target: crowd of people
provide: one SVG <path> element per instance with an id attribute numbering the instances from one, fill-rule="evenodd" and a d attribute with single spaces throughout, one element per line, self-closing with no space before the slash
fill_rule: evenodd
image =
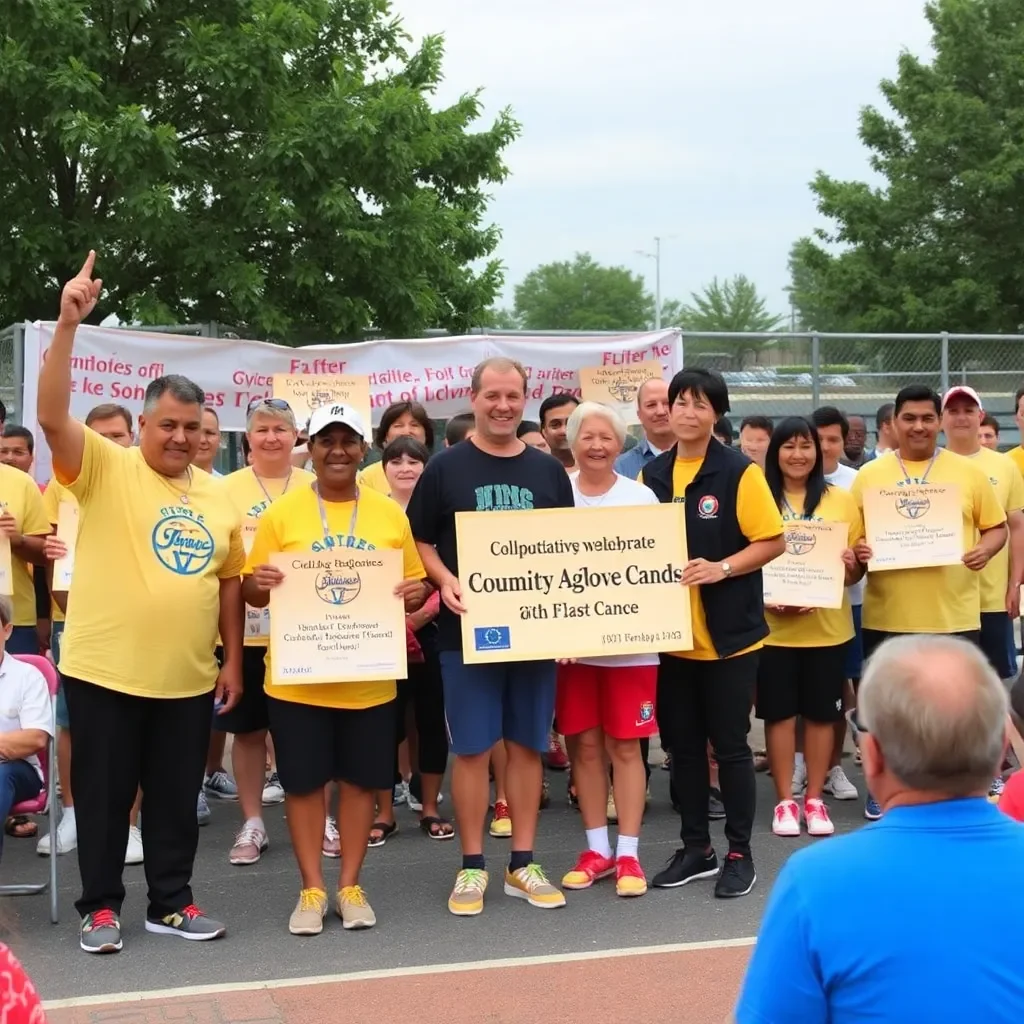
<path id="1" fill-rule="evenodd" d="M 375 431 L 349 405 L 324 405 L 302 424 L 284 400 L 257 397 L 247 409 L 243 468 L 218 480 L 219 423 L 198 385 L 178 375 L 152 381 L 138 422 L 121 406 L 99 405 L 81 422 L 70 415 L 73 337 L 100 294 L 91 257 L 68 285 L 39 383 L 38 422 L 52 454 L 53 477 L 41 492 L 30 477 L 33 433 L 8 425 L 0 449 L 0 526 L 10 542 L 12 598 L 0 600 L 6 654 L 0 662 L 0 689 L 18 713 L 0 720 L 0 810 L 10 835 L 29 835 L 35 823 L 8 818 L 8 810 L 35 785 L 50 729 L 46 684 L 9 656 L 49 650 L 60 671 L 56 737 L 61 796 L 56 854 L 78 851 L 80 946 L 92 954 L 120 950 L 124 865 L 143 862 L 148 886 L 147 931 L 201 940 L 222 937 L 227 927 L 196 906 L 190 883 L 199 836 L 213 798 L 238 804 L 238 831 L 227 857 L 235 865 L 254 865 L 269 847 L 263 807 L 284 801 L 300 894 L 287 926 L 294 935 L 319 934 L 331 905 L 347 930 L 374 926 L 376 917 L 359 877 L 367 849 L 385 844 L 397 828 L 395 805 L 414 808 L 423 837 L 460 846 L 447 908 L 458 917 L 482 913 L 489 882 L 484 833 L 510 840 L 502 891 L 541 909 L 563 907 L 570 892 L 611 879 L 620 898 L 712 878 L 717 898 L 743 897 L 754 888 L 755 770 L 768 768 L 777 795 L 770 826 L 777 837 L 833 834 L 827 801 L 860 797 L 841 764 L 850 722 L 864 746 L 865 818 L 887 820 L 902 791 L 885 773 L 907 780 L 883 721 L 913 707 L 891 707 L 872 674 L 895 658 L 927 659 L 915 637 L 948 637 L 948 665 L 960 658 L 982 687 L 1017 675 L 1014 635 L 1024 563 L 1024 470 L 987 442 L 999 433 L 972 388 L 905 387 L 878 415 L 873 449 L 864 420 L 826 405 L 806 417 L 746 417 L 735 438 L 722 376 L 696 367 L 644 383 L 637 393 L 638 441 L 614 408 L 560 394 L 543 401 L 537 423 L 524 420 L 528 379 L 520 364 L 500 357 L 481 361 L 471 377 L 471 409 L 450 419 L 436 455 L 433 423 L 415 402 L 389 406 Z M 463 659 L 456 517 L 461 512 L 656 505 L 682 503 L 688 553 L 681 584 L 690 588 L 692 647 L 664 653 L 476 664 Z M 284 581 L 275 554 L 346 549 L 401 551 L 409 679 L 281 686 L 271 682 L 270 593 Z M 863 504 L 869 490 L 924 482 L 954 484 L 962 498 L 963 560 L 958 565 L 870 573 Z M 784 551 L 786 530 L 806 519 L 842 524 L 845 593 L 839 609 L 764 606 L 761 569 Z M 568 769 L 568 797 L 581 813 L 583 850 L 557 883 L 534 856 L 539 814 L 547 799 L 543 761 Z M 649 883 L 638 851 L 649 788 L 648 741 L 657 733 L 665 750 L 682 842 Z M 79 510 L 72 584 L 56 588 L 53 564 L 69 552 L 57 529 L 66 504 Z M 981 762 L 964 769 L 952 757 L 953 797 L 975 794 Z M 985 794 L 1001 795 L 1003 746 L 985 761 Z M 766 749 L 759 765 L 747 740 L 752 710 L 765 723 Z M 797 909 L 819 898 L 786 873 Z M 715 851 L 708 822 L 724 818 L 726 848 Z M 452 817 L 445 815 L 441 787 L 450 764 Z M 324 859 L 340 860 L 338 876 L 327 880 Z M 943 771 L 915 763 L 916 779 Z"/>

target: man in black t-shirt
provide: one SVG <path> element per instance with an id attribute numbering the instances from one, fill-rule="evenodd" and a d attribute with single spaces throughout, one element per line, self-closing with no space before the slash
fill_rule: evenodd
<path id="1" fill-rule="evenodd" d="M 541 755 L 547 748 L 555 701 L 555 662 L 539 661 L 465 665 L 462 656 L 460 615 L 464 610 L 458 576 L 455 513 L 465 511 L 513 511 L 574 506 L 568 475 L 556 459 L 524 444 L 515 434 L 524 412 L 527 378 L 523 366 L 511 360 L 493 357 L 476 366 L 470 387 L 476 432 L 471 438 L 438 454 L 430 461 L 419 480 L 407 510 L 414 537 L 429 578 L 439 587 L 442 602 L 438 623 L 446 715 L 454 760 L 452 789 L 464 860 L 448 903 L 451 913 L 467 917 L 481 913 L 488 880 L 483 853 L 483 833 L 489 798 L 488 761 L 491 748 L 503 738 L 508 754 L 507 794 L 512 818 L 512 850 L 504 881 L 505 892 L 539 907 L 561 907 L 566 900 L 532 859 L 543 775 Z"/>

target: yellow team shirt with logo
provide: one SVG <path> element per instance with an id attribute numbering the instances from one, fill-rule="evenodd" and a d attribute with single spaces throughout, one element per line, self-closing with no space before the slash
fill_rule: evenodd
<path id="1" fill-rule="evenodd" d="M 764 643 L 770 646 L 791 647 L 828 647 L 847 643 L 854 635 L 853 617 L 847 590 L 844 586 L 842 607 L 837 609 L 816 609 L 802 614 L 796 613 L 777 614 L 766 609 L 766 617 L 771 633 Z M 847 546 L 851 548 L 864 538 L 863 520 L 856 502 L 850 493 L 835 485 L 829 485 L 810 518 L 813 521 L 848 524 Z M 784 528 L 803 520 L 803 502 L 798 496 L 785 494 L 788 507 L 783 506 L 782 513 Z"/>
<path id="2" fill-rule="evenodd" d="M 741 532 L 751 542 L 776 538 L 783 532 L 781 515 L 761 470 L 752 463 L 743 473 L 737 491 L 737 516 Z M 700 595 L 700 587 L 689 587 L 690 596 L 693 651 L 672 652 L 674 656 L 695 660 L 718 660 L 719 656 L 715 649 L 708 629 Z M 686 489 L 696 476 L 703 462 L 703 458 L 689 459 L 676 458 L 673 471 L 673 493 L 675 502 L 683 502 Z M 759 649 L 764 645 L 760 641 L 730 656 L 737 657 Z"/>
<path id="3" fill-rule="evenodd" d="M 1024 478 L 1010 457 L 981 446 L 978 452 L 969 457 L 987 476 L 996 493 L 1000 506 L 1007 514 L 1024 509 Z M 1010 555 L 1009 538 L 1007 544 L 988 563 L 980 573 L 980 596 L 982 612 L 1006 612 L 1006 597 L 1009 581 Z"/>
<path id="4" fill-rule="evenodd" d="M 11 514 L 16 522 L 18 532 L 24 536 L 45 536 L 51 532 L 43 506 L 42 496 L 34 479 L 27 473 L 4 464 L 0 464 L 0 509 Z M 32 565 L 11 552 L 12 579 L 13 625 L 35 627 L 37 617 Z M 44 572 L 45 568 L 39 566 L 39 571 Z"/>
<path id="5" fill-rule="evenodd" d="M 978 630 L 980 625 L 980 574 L 959 565 L 868 572 L 862 614 L 864 628 L 886 632 L 945 634 Z M 962 508 L 963 546 L 965 553 L 977 545 L 981 531 L 996 527 L 1005 522 L 1006 517 L 988 477 L 974 461 L 939 448 L 934 463 L 904 460 L 905 473 L 895 452 L 890 452 L 865 464 L 858 472 L 850 491 L 863 515 L 865 491 L 898 487 L 908 482 L 920 484 L 927 470 L 926 484 L 954 484 L 959 490 Z"/>
<path id="6" fill-rule="evenodd" d="M 369 487 L 382 494 L 389 495 L 391 488 L 386 476 L 382 462 L 377 462 L 367 467 L 359 473 L 359 484 L 364 487 Z"/>
<path id="7" fill-rule="evenodd" d="M 59 510 L 61 502 L 68 502 L 77 505 L 77 500 L 71 492 L 58 481 L 55 477 L 51 477 L 43 494 L 44 511 L 51 526 L 51 532 L 55 532 L 59 519 Z M 63 622 L 65 617 L 58 604 L 51 596 L 51 620 L 55 622 Z"/>
<path id="8" fill-rule="evenodd" d="M 403 551 L 404 579 L 424 579 L 425 573 L 405 513 L 395 501 L 371 489 L 361 489 L 352 537 L 349 532 L 354 502 L 323 502 L 330 533 L 326 545 L 316 493 L 307 485 L 275 500 L 259 519 L 254 542 L 249 553 L 245 573 L 250 576 L 255 566 L 268 563 L 271 553 L 289 552 L 394 549 Z M 269 696 L 308 705 L 346 709 L 361 709 L 379 705 L 394 699 L 397 693 L 396 680 L 347 682 L 301 685 L 275 685 L 271 682 L 273 647 L 272 641 L 267 652 L 265 691 Z"/>
<path id="9" fill-rule="evenodd" d="M 304 486 L 308 487 L 315 477 L 311 472 L 297 467 L 293 468 L 289 477 L 277 479 L 258 477 L 251 467 L 246 467 L 221 478 L 220 484 L 242 518 L 243 532 L 243 545 L 247 554 L 252 544 L 255 524 L 272 502 L 286 493 Z M 266 647 L 269 641 L 269 609 L 256 609 L 246 606 L 244 641 L 245 646 Z"/>
<path id="10" fill-rule="evenodd" d="M 171 481 L 148 467 L 139 448 L 122 448 L 86 427 L 82 465 L 76 480 L 66 479 L 55 465 L 58 480 L 77 498 L 80 508 L 74 583 L 69 593 L 67 621 L 61 648 L 60 670 L 65 675 L 131 695 L 162 698 L 194 697 L 212 690 L 218 673 L 214 652 L 219 622 L 221 580 L 239 576 L 245 563 L 239 516 L 224 494 L 221 483 L 203 470 L 192 468 L 190 485 Z"/>

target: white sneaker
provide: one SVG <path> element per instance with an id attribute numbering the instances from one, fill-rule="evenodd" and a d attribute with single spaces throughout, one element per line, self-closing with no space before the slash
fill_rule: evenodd
<path id="1" fill-rule="evenodd" d="M 65 813 L 61 818 L 56 829 L 57 855 L 65 854 L 77 849 L 77 825 L 74 814 L 69 815 Z M 44 856 L 50 856 L 50 837 L 48 829 L 40 838 L 37 844 L 37 854 Z"/>
<path id="2" fill-rule="evenodd" d="M 805 791 L 807 782 L 806 763 L 801 761 L 795 763 L 792 779 L 792 792 L 794 796 L 799 796 Z"/>
<path id="3" fill-rule="evenodd" d="M 278 804 L 283 802 L 285 798 L 285 794 L 279 779 L 278 773 L 274 770 L 267 780 L 264 787 L 262 797 L 262 802 L 263 806 Z"/>
<path id="4" fill-rule="evenodd" d="M 772 831 L 776 836 L 785 837 L 798 837 L 800 833 L 799 805 L 793 800 L 779 802 L 775 808 L 773 816 Z"/>
<path id="5" fill-rule="evenodd" d="M 818 799 L 805 800 L 804 811 L 808 834 L 812 836 L 828 836 L 834 833 L 834 825 L 829 816 L 827 808 L 823 801 Z"/>
<path id="6" fill-rule="evenodd" d="M 858 799 L 859 795 L 857 788 L 847 777 L 842 766 L 838 765 L 830 769 L 825 783 L 823 787 L 824 792 L 839 800 L 853 800 Z"/>
<path id="7" fill-rule="evenodd" d="M 139 827 L 135 826 L 130 826 L 125 857 L 125 865 L 134 865 L 143 863 L 144 855 L 141 831 Z"/>

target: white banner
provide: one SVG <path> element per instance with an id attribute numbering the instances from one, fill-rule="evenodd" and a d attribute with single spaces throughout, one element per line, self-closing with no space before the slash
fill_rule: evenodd
<path id="1" fill-rule="evenodd" d="M 256 341 L 215 339 L 84 325 L 78 328 L 72 361 L 72 415 L 82 419 L 97 404 L 115 402 L 139 414 L 147 384 L 163 374 L 183 374 L 205 390 L 207 403 L 217 410 L 224 430 L 244 430 L 246 410 L 253 397 L 271 395 L 273 374 L 367 374 L 370 378 L 374 422 L 393 401 L 420 401 L 433 418 L 444 419 L 468 409 L 471 371 L 483 358 L 503 355 L 523 363 L 529 377 L 527 415 L 535 418 L 540 403 L 552 393 L 580 394 L 579 370 L 586 367 L 631 365 L 650 360 L 660 362 L 667 376 L 682 366 L 682 347 L 678 330 L 601 336 L 557 337 L 475 335 L 403 340 L 386 340 L 295 348 Z M 38 372 L 55 327 L 50 321 L 25 325 L 23 424 L 36 432 Z M 49 475 L 49 459 L 42 437 L 37 435 L 36 477 L 45 480 Z"/>

